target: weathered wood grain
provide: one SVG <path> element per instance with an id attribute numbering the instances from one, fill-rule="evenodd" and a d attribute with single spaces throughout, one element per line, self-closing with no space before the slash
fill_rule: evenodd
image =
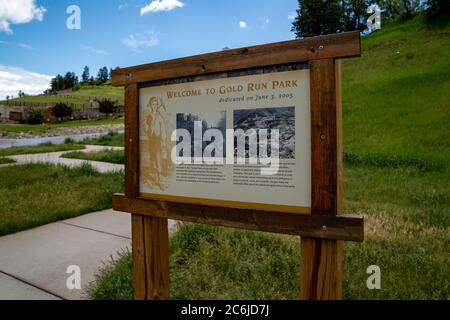
<path id="1" fill-rule="evenodd" d="M 337 206 L 337 134 L 336 111 L 336 90 L 334 64 L 332 58 L 327 60 L 313 61 L 310 64 L 310 80 L 311 122 L 311 193 L 312 197 L 311 208 L 312 214 L 336 214 Z"/>
<path id="2" fill-rule="evenodd" d="M 169 262 L 168 239 L 168 219 L 152 217 L 138 214 L 132 214 L 132 246 L 133 268 L 133 291 L 135 300 L 157 300 L 169 298 Z"/>
<path id="3" fill-rule="evenodd" d="M 147 286 L 146 265 L 145 252 L 144 229 L 144 217 L 140 215 L 136 214 L 131 214 L 132 238 L 132 247 L 133 269 L 133 288 L 134 296 L 136 300 L 145 300 L 147 293 Z"/>
<path id="4" fill-rule="evenodd" d="M 169 237 L 168 232 L 168 220 L 163 218 L 144 216 L 143 215 L 144 227 L 145 258 L 146 272 L 146 300 L 156 300 L 169 299 L 169 256 L 168 241 Z"/>
<path id="5" fill-rule="evenodd" d="M 301 237 L 301 257 L 300 262 L 301 266 L 300 277 L 300 298 L 303 300 L 340 300 L 342 296 L 343 266 L 343 240 L 324 240 L 315 238 Z"/>
<path id="6" fill-rule="evenodd" d="M 137 84 L 130 84 L 125 89 L 125 165 L 125 194 L 128 196 L 139 196 L 139 164 L 140 160 L 139 155 L 139 92 Z"/>
<path id="7" fill-rule="evenodd" d="M 311 126 L 312 160 L 311 164 L 312 186 L 312 199 L 311 216 L 318 216 L 324 215 L 337 218 L 338 210 L 342 210 L 342 140 L 341 102 L 337 100 L 340 99 L 340 68 L 333 59 L 310 61 L 311 119 Z M 316 237 L 301 237 L 301 260 L 300 298 L 304 300 L 320 300 L 341 299 L 342 295 L 343 263 L 343 240 L 323 240 Z"/>

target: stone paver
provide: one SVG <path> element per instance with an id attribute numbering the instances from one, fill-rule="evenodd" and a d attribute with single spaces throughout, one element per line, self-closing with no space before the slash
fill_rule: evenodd
<path id="1" fill-rule="evenodd" d="M 119 171 L 124 170 L 124 165 L 118 164 L 114 164 L 103 162 L 91 161 L 76 159 L 71 159 L 63 158 L 60 156 L 71 151 L 64 151 L 60 152 L 42 153 L 37 154 L 15 155 L 6 157 L 14 160 L 17 162 L 12 164 L 13 165 L 25 164 L 30 163 L 44 163 L 61 164 L 73 167 L 79 166 L 86 162 L 88 162 L 96 169 L 100 172 L 115 172 Z M 86 145 L 86 148 L 79 151 L 86 152 L 94 152 L 108 149 L 119 150 L 123 150 L 123 148 L 121 147 L 99 146 L 95 145 Z"/>

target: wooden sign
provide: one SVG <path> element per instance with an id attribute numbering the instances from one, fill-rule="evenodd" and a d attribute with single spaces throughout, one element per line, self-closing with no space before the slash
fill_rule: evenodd
<path id="1" fill-rule="evenodd" d="M 167 219 L 171 219 L 301 236 L 301 299 L 340 299 L 342 294 L 343 256 L 343 240 L 363 241 L 363 217 L 343 214 L 342 193 L 342 123 L 340 81 L 340 58 L 360 56 L 360 37 L 358 31 L 230 50 L 117 70 L 113 72 L 113 85 L 125 86 L 125 195 L 113 195 L 113 209 L 132 213 L 133 284 L 135 299 L 169 299 L 168 234 Z"/>

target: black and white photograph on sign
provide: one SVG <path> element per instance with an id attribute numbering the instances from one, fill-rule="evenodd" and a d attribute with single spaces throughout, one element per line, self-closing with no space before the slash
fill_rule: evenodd
<path id="1" fill-rule="evenodd" d="M 234 130 L 242 129 L 245 132 L 250 129 L 254 129 L 257 131 L 260 129 L 268 129 L 268 140 L 270 141 L 271 137 L 271 130 L 278 129 L 279 131 L 279 155 L 280 159 L 295 159 L 295 107 L 275 107 L 271 108 L 243 109 L 233 111 L 233 120 Z M 237 139 L 235 139 L 235 157 L 237 150 Z M 248 151 L 248 146 L 246 140 L 246 154 Z M 271 148 L 269 143 L 267 148 Z"/>
<path id="2" fill-rule="evenodd" d="M 205 151 L 206 147 L 216 140 L 216 138 L 213 130 L 219 130 L 223 141 L 222 149 L 223 151 L 223 157 L 226 157 L 226 111 L 222 111 L 218 112 L 201 112 L 197 113 L 193 112 L 187 113 L 176 113 L 176 130 L 185 129 L 190 133 L 191 139 L 191 156 L 194 157 L 194 142 L 197 140 L 202 140 L 202 156 Z M 196 134 L 195 129 L 195 122 L 201 122 L 201 134 Z M 181 158 L 186 156 L 179 146 L 177 146 L 177 155 Z M 215 136 L 210 140 L 204 136 L 207 131 L 213 135 Z M 211 156 L 216 157 L 215 151 L 214 150 Z"/>

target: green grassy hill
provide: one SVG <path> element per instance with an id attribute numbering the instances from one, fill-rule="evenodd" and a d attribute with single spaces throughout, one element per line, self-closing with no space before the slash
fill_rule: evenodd
<path id="1" fill-rule="evenodd" d="M 112 87 L 111 85 L 89 86 L 82 85 L 79 90 L 66 93 L 61 93 L 57 95 L 47 95 L 27 96 L 10 100 L 8 103 L 11 105 L 30 105 L 33 107 L 51 106 L 59 102 L 65 103 L 75 108 L 86 108 L 90 107 L 90 101 L 94 98 L 100 99 L 107 98 L 117 102 L 119 105 L 123 105 L 123 87 Z M 6 104 L 6 101 L 0 101 L 0 104 Z"/>
<path id="2" fill-rule="evenodd" d="M 362 45 L 362 58 L 345 60 L 343 64 L 343 96 L 345 149 L 350 152 L 417 157 L 431 159 L 435 158 L 447 162 L 450 158 L 450 27 L 432 27 L 425 24 L 423 17 L 419 16 L 405 23 L 394 23 L 384 26 L 383 29 L 363 38 Z"/>

